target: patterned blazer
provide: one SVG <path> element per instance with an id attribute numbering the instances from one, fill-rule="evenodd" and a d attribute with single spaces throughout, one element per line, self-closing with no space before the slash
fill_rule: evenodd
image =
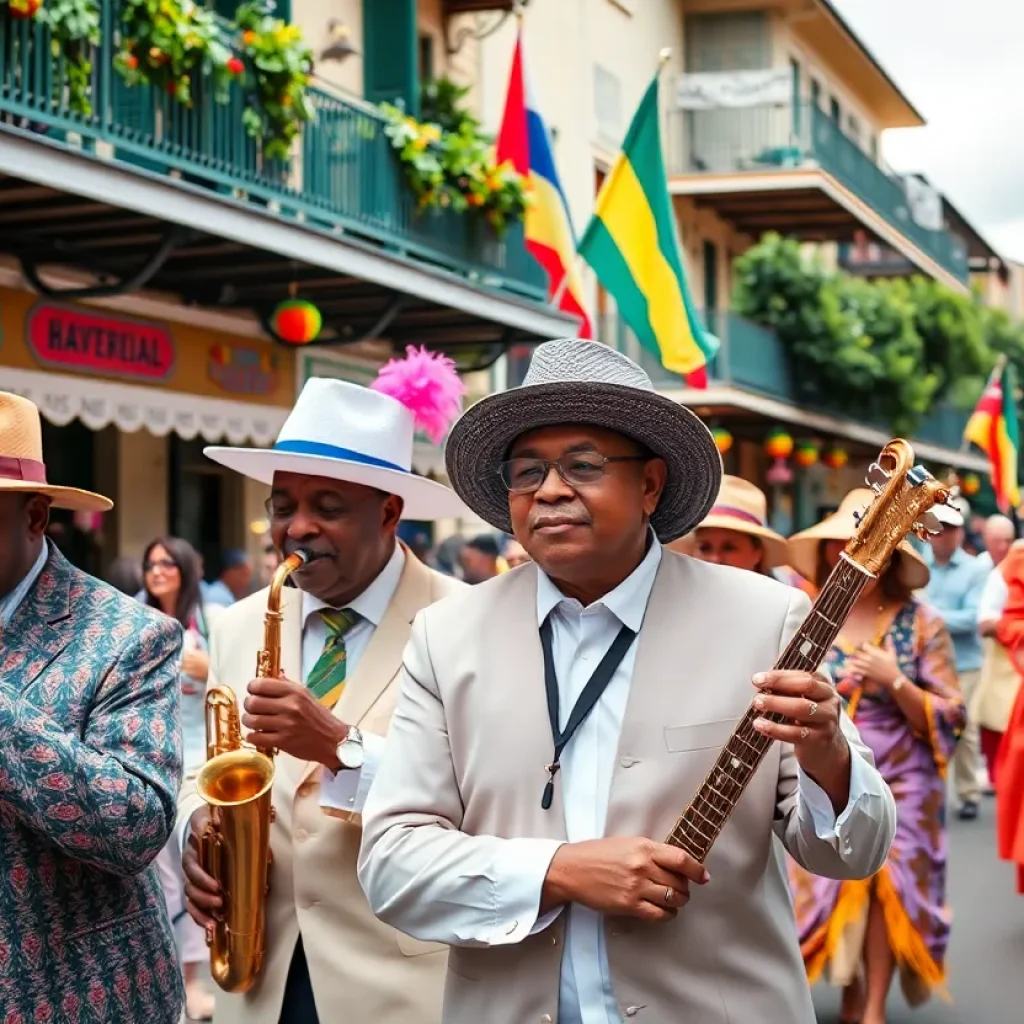
<path id="1" fill-rule="evenodd" d="M 151 864 L 171 834 L 182 767 L 179 710 L 180 626 L 73 567 L 52 546 L 45 568 L 0 636 L 0 1020 L 7 1024 L 177 1024 L 184 998 L 164 897 Z"/>

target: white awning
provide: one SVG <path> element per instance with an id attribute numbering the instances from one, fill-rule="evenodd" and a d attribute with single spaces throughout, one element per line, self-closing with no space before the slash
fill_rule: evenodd
<path id="1" fill-rule="evenodd" d="M 91 429 L 98 430 L 112 424 L 129 433 L 143 428 L 157 436 L 165 436 L 173 432 L 187 440 L 200 436 L 211 443 L 224 439 L 235 446 L 251 442 L 261 446 L 273 443 L 290 410 L 286 408 L 202 397 L 163 388 L 135 386 L 86 377 L 79 377 L 0 366 L 0 389 L 20 394 L 34 402 L 49 422 L 62 426 L 77 418 Z"/>

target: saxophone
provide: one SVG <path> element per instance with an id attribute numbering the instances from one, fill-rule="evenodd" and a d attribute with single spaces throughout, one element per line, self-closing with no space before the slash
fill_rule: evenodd
<path id="1" fill-rule="evenodd" d="M 211 817 L 199 841 L 199 860 L 204 869 L 221 884 L 223 903 L 221 919 L 207 932 L 212 977 L 219 987 L 228 992 L 244 992 L 253 985 L 262 967 L 265 948 L 265 898 L 269 889 L 270 827 L 274 817 L 271 798 L 275 770 L 272 750 L 261 750 L 242 742 L 238 703 L 233 691 L 227 686 L 210 687 L 206 695 L 207 760 L 197 777 L 197 791 L 210 808 Z M 281 592 L 287 576 L 310 560 L 310 554 L 300 548 L 281 563 L 269 587 L 263 647 L 257 655 L 257 677 L 276 678 L 280 675 L 281 635 Z"/>

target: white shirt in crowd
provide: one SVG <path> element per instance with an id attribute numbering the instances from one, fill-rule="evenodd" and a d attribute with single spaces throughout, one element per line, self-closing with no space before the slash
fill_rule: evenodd
<path id="1" fill-rule="evenodd" d="M 986 578 L 979 601 L 978 612 L 978 623 L 988 620 L 998 619 L 1002 616 L 1008 596 L 1008 590 L 1006 582 L 999 568 L 992 569 Z"/>
<path id="2" fill-rule="evenodd" d="M 546 928 L 564 908 L 539 917 L 541 891 L 551 860 L 561 843 L 557 840 L 522 838 L 470 844 L 451 858 L 434 894 L 427 890 L 423 898 L 432 904 L 432 939 L 484 946 L 512 943 Z M 559 692 L 560 728 L 564 728 L 574 704 L 623 625 L 639 633 L 662 555 L 662 546 L 652 537 L 651 547 L 639 567 L 615 589 L 588 607 L 564 596 L 547 576 L 538 571 L 537 624 L 552 616 L 552 645 Z M 603 837 L 615 758 L 640 639 L 632 644 L 597 704 L 562 753 L 560 774 L 568 842 L 579 842 Z M 559 1024 L 611 1024 L 620 1020 L 610 976 L 601 915 L 577 903 L 568 907 L 567 933 L 561 968 Z M 804 774 L 799 775 L 799 814 L 822 840 L 832 842 L 837 850 L 844 849 L 843 826 L 862 800 L 871 798 L 860 757 L 853 756 L 849 803 L 837 820 L 828 796 Z M 853 730 L 844 714 L 843 729 Z"/>

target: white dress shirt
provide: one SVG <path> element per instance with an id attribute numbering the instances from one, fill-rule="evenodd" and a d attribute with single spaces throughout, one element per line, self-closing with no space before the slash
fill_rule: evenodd
<path id="1" fill-rule="evenodd" d="M 438 893 L 425 897 L 431 908 L 430 939 L 462 945 L 491 946 L 514 943 L 547 927 L 565 908 L 538 916 L 544 878 L 561 841 L 535 838 L 475 837 L 472 843 L 437 855 L 447 864 L 439 873 Z M 551 614 L 553 655 L 559 691 L 559 726 L 564 728 L 574 704 L 624 624 L 639 634 L 662 555 L 662 546 L 653 537 L 649 551 L 637 569 L 615 589 L 588 607 L 564 596 L 547 576 L 538 570 L 537 627 Z M 567 838 L 572 843 L 603 837 L 615 758 L 635 664 L 640 637 L 632 644 L 598 702 L 562 752 L 556 785 L 561 785 Z M 607 959 L 601 915 L 577 903 L 568 906 L 567 930 L 561 970 L 558 1024 L 614 1024 L 620 1020 Z M 817 836 L 839 847 L 842 826 L 862 800 L 870 797 L 865 762 L 851 758 L 850 802 L 837 821 L 829 799 L 810 778 L 799 775 L 799 814 L 809 819 Z M 843 715 L 844 730 L 853 726 Z"/>
<path id="2" fill-rule="evenodd" d="M 350 678 L 367 648 L 375 630 L 382 620 L 396 590 L 405 565 L 405 554 L 400 544 L 396 544 L 394 552 L 386 565 L 366 590 L 345 606 L 359 614 L 359 620 L 345 635 L 346 657 L 346 677 Z M 324 767 L 320 801 L 321 805 L 361 813 L 384 748 L 384 738 L 371 733 L 363 733 L 364 759 L 361 769 L 342 770 L 335 774 Z M 302 635 L 301 672 L 304 685 L 323 650 L 327 637 L 327 625 L 317 611 L 331 606 L 308 593 L 302 592 Z M 179 844 L 183 846 L 189 825 L 187 819 L 179 825 Z"/>
<path id="3" fill-rule="evenodd" d="M 1002 616 L 1008 596 L 1008 587 L 1000 569 L 996 568 L 989 572 L 984 584 L 978 606 L 978 623 L 988 620 L 998 620 Z"/>
<path id="4" fill-rule="evenodd" d="M 44 540 L 40 553 L 30 569 L 14 589 L 0 599 L 0 629 L 4 628 L 13 617 L 18 608 L 42 572 L 49 554 L 48 541 Z"/>

